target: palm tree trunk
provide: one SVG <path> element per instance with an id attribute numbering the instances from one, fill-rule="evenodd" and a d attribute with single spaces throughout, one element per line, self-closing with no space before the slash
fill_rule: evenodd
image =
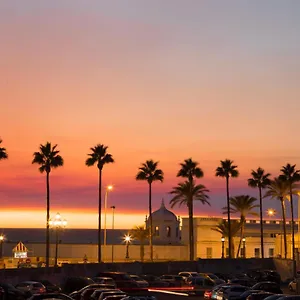
<path id="1" fill-rule="evenodd" d="M 260 186 L 259 189 L 259 193 L 260 209 L 260 230 L 261 238 L 260 236 L 261 240 L 261 258 L 264 258 L 264 246 L 263 229 L 263 215 L 262 198 L 262 191 Z"/>
<path id="2" fill-rule="evenodd" d="M 227 201 L 227 207 L 228 225 L 228 232 L 229 250 L 229 258 L 231 258 L 233 257 L 232 248 L 232 241 L 231 228 L 230 211 L 230 204 L 229 187 L 229 178 L 230 177 L 226 176 L 226 183 Z"/>
<path id="3" fill-rule="evenodd" d="M 141 242 L 140 247 L 140 259 L 142 263 L 144 260 L 144 244 L 145 243 Z"/>
<path id="4" fill-rule="evenodd" d="M 193 202 L 194 201 L 190 200 L 188 205 L 189 215 L 189 247 L 190 257 L 190 261 L 193 261 L 194 259 L 194 236 L 193 219 Z"/>
<path id="5" fill-rule="evenodd" d="M 286 227 L 286 217 L 285 210 L 284 199 L 282 198 L 279 200 L 281 201 L 282 211 L 283 230 L 284 232 L 283 231 L 284 237 L 284 253 L 285 251 L 284 255 L 285 259 L 287 258 L 287 244 Z"/>
<path id="6" fill-rule="evenodd" d="M 294 223 L 294 215 L 293 200 L 292 187 L 290 184 L 290 195 L 291 209 L 292 227 L 292 250 L 293 268 L 293 273 L 295 279 L 296 277 L 296 268 L 295 251 L 295 240 Z"/>
<path id="7" fill-rule="evenodd" d="M 149 185 L 149 213 L 150 225 L 149 236 L 150 254 L 150 259 L 153 263 L 153 233 L 152 211 L 152 186 L 150 182 Z"/>
<path id="8" fill-rule="evenodd" d="M 98 193 L 99 191 L 98 198 L 98 263 L 101 263 L 101 222 L 102 204 L 102 171 L 103 170 L 99 169 L 99 182 Z"/>
<path id="9" fill-rule="evenodd" d="M 46 183 L 47 197 L 47 201 L 46 206 L 47 204 L 46 221 L 46 267 L 49 267 L 50 248 L 50 232 L 49 228 L 50 212 L 50 181 L 49 172 L 46 172 Z"/>

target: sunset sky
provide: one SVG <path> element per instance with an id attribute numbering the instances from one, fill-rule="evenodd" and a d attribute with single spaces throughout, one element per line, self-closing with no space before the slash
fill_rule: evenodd
<path id="1" fill-rule="evenodd" d="M 246 193 L 256 196 L 258 191 L 247 188 L 246 180 L 251 170 L 260 166 L 276 177 L 281 166 L 288 162 L 300 165 L 300 37 L 300 0 L 207 1 L 191 0 L 106 0 L 54 0 L 50 1 L 30 0 L 5 0 L 0 2 L 0 135 L 9 155 L 9 160 L 0 162 L 0 227 L 45 227 L 45 176 L 39 173 L 36 165 L 31 164 L 33 152 L 38 150 L 39 144 L 48 141 L 57 144 L 66 164 L 51 174 L 51 216 L 58 211 L 68 219 L 70 228 L 97 228 L 97 168 L 87 168 L 84 164 L 89 148 L 99 143 L 107 145 L 116 162 L 103 168 L 104 185 L 113 184 L 114 190 L 109 197 L 109 206 L 116 205 L 116 228 L 130 228 L 143 222 L 148 208 L 148 188 L 145 182 L 136 182 L 135 177 L 140 163 L 148 159 L 158 160 L 165 174 L 165 182 L 154 184 L 153 208 L 157 210 L 163 197 L 168 207 L 170 189 L 181 180 L 175 177 L 181 161 L 190 157 L 199 162 L 206 176 L 199 181 L 210 189 L 211 207 L 195 204 L 195 215 L 219 216 L 225 203 L 225 181 L 215 177 L 214 172 L 221 159 L 231 158 L 239 167 L 240 177 L 231 181 L 231 195 Z M 264 208 L 274 207 L 280 209 L 277 201 L 265 200 Z M 186 207 L 173 209 L 177 215 L 187 216 Z"/>

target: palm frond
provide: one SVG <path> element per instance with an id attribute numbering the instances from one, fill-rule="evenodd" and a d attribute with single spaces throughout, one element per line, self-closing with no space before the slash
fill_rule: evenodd
<path id="1" fill-rule="evenodd" d="M 148 160 L 144 163 L 142 163 L 138 173 L 137 174 L 135 178 L 137 180 L 142 180 L 146 181 L 150 184 L 155 181 L 158 181 L 163 182 L 164 178 L 164 174 L 162 170 L 157 168 L 159 167 L 158 166 L 159 162 L 155 162 L 152 160 Z"/>

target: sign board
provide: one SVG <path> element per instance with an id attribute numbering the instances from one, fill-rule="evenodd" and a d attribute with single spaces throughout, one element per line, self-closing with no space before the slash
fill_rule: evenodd
<path id="1" fill-rule="evenodd" d="M 12 251 L 14 254 L 14 258 L 27 258 L 28 249 L 26 248 L 24 244 L 20 241 L 16 246 L 17 247 L 14 247 Z"/>

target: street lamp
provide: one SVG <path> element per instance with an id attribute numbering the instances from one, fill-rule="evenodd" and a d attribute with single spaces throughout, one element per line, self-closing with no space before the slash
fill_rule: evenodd
<path id="1" fill-rule="evenodd" d="M 242 239 L 243 245 L 243 258 L 246 258 L 246 239 L 244 238 Z"/>
<path id="2" fill-rule="evenodd" d="M 55 229 L 56 233 L 56 238 L 55 255 L 55 261 L 54 266 L 56 267 L 59 265 L 57 264 L 58 258 L 58 249 L 59 235 L 59 231 L 63 229 L 67 226 L 67 221 L 64 219 L 62 219 L 60 214 L 58 212 L 55 217 L 55 218 L 50 220 L 49 223 L 50 226 Z"/>
<path id="3" fill-rule="evenodd" d="M 128 234 L 124 236 L 124 240 L 126 244 L 126 254 L 125 258 L 128 259 L 129 259 L 129 244 L 131 243 L 132 237 Z"/>
<path id="4" fill-rule="evenodd" d="M 3 255 L 3 243 L 5 239 L 5 237 L 2 233 L 0 236 L 0 259 L 2 259 Z"/>
<path id="5" fill-rule="evenodd" d="M 116 208 L 115 206 L 111 206 L 112 212 L 112 234 L 114 234 L 114 222 L 115 208 Z M 112 264 L 114 261 L 114 243 L 112 240 L 112 249 L 111 247 L 112 254 L 111 252 L 112 260 Z"/>
<path id="6" fill-rule="evenodd" d="M 104 201 L 104 255 L 103 255 L 105 260 L 105 251 L 107 240 L 107 234 L 106 225 L 107 209 L 108 195 L 111 190 L 112 192 L 113 187 L 112 185 L 108 185 L 106 188 L 105 196 Z"/>
<path id="7" fill-rule="evenodd" d="M 267 214 L 270 218 L 271 217 L 275 216 L 276 212 L 276 210 L 271 208 L 267 210 Z"/>
<path id="8" fill-rule="evenodd" d="M 224 253 L 225 239 L 224 237 L 221 238 L 222 246 L 222 259 L 224 259 Z"/>

